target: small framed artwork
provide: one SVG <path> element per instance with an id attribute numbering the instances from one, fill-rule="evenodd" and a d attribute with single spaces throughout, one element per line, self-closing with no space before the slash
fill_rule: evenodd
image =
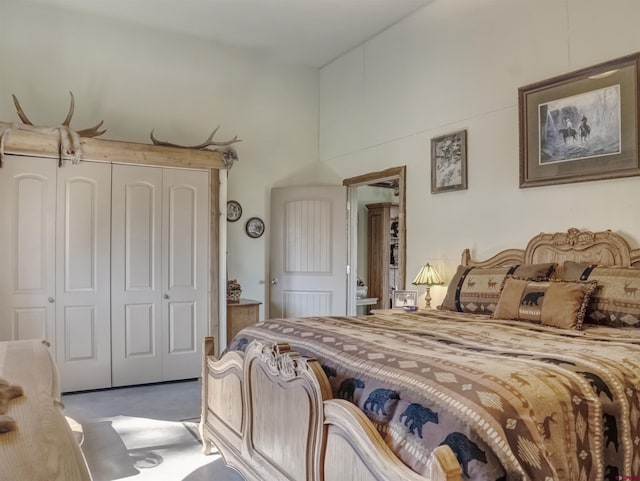
<path id="1" fill-rule="evenodd" d="M 417 306 L 417 290 L 393 290 L 392 305 L 393 308 L 401 308 L 413 306 Z"/>
<path id="2" fill-rule="evenodd" d="M 634 54 L 519 88 L 520 188 L 569 183 L 640 175 L 638 152 L 639 141 L 638 136 L 640 104 L 639 93 L 640 85 L 639 74 L 640 54 Z"/>
<path id="3" fill-rule="evenodd" d="M 256 217 L 252 217 L 246 222 L 245 226 L 245 230 L 247 235 L 252 238 L 258 238 L 262 236 L 264 232 L 265 228 L 264 222 L 260 218 Z"/>
<path id="4" fill-rule="evenodd" d="M 238 202 L 230 199 L 227 203 L 227 220 L 230 222 L 234 222 L 240 219 L 242 215 L 242 207 Z"/>
<path id="5" fill-rule="evenodd" d="M 467 189 L 467 130 L 463 130 L 431 139 L 431 193 L 440 193 Z"/>

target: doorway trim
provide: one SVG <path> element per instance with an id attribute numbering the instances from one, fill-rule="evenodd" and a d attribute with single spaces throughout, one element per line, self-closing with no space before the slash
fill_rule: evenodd
<path id="1" fill-rule="evenodd" d="M 355 297 L 357 277 L 357 201 L 356 188 L 360 186 L 369 185 L 373 183 L 396 178 L 398 179 L 398 208 L 399 272 L 399 290 L 404 289 L 406 272 L 406 166 L 398 166 L 349 178 L 343 180 L 343 185 L 347 187 L 348 228 L 347 233 L 347 263 L 348 267 L 347 276 L 347 315 L 356 315 Z"/>

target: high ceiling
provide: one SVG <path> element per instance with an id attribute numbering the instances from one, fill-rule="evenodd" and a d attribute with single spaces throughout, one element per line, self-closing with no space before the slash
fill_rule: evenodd
<path id="1" fill-rule="evenodd" d="M 314 67 L 321 67 L 434 0 L 26 0 L 31 2 L 91 13 L 142 25 L 151 26 L 214 40 L 233 46 L 251 49 L 277 60 Z"/>

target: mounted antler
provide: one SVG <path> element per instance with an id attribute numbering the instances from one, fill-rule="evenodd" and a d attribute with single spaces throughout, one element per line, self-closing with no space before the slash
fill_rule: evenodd
<path id="1" fill-rule="evenodd" d="M 99 136 L 105 133 L 106 129 L 101 131 L 97 130 L 103 125 L 104 121 L 100 121 L 99 123 L 92 127 L 77 131 L 75 132 L 81 137 L 86 137 L 91 138 Z M 17 97 L 12 93 L 14 104 L 17 110 L 17 114 L 21 121 L 26 125 L 35 126 L 35 124 L 29 120 L 21 106 Z M 73 93 L 69 91 L 71 99 L 69 111 L 65 119 L 62 123 L 62 126 L 70 129 L 70 123 L 74 113 L 75 105 L 75 101 Z"/>
<path id="2" fill-rule="evenodd" d="M 47 134 L 58 134 L 59 165 L 62 166 L 63 156 L 70 156 L 73 163 L 77 163 L 80 159 L 82 155 L 82 149 L 80 137 L 96 137 L 105 133 L 106 129 L 102 131 L 98 130 L 104 122 L 102 121 L 92 127 L 78 131 L 73 131 L 70 127 L 70 123 L 74 113 L 74 105 L 75 103 L 73 93 L 69 92 L 71 97 L 71 101 L 69 111 L 61 126 L 55 127 L 41 126 L 37 126 L 33 124 L 24 112 L 16 96 L 12 95 L 14 103 L 16 107 L 18 116 L 23 124 L 0 122 L 0 167 L 4 156 L 4 146 L 6 142 L 6 137 L 11 130 L 27 130 Z"/>
<path id="3" fill-rule="evenodd" d="M 154 145 L 163 146 L 168 146 L 188 149 L 201 150 L 205 150 L 207 147 L 212 146 L 220 147 L 229 146 L 236 142 L 240 142 L 241 140 L 237 138 L 237 136 L 230 140 L 221 142 L 213 141 L 213 137 L 221 126 L 217 126 L 207 139 L 202 143 L 197 145 L 191 146 L 187 146 L 170 143 L 166 141 L 162 141 L 155 138 L 153 134 L 154 130 L 151 130 L 150 137 Z"/>
<path id="4" fill-rule="evenodd" d="M 223 153 L 223 161 L 225 165 L 225 168 L 230 169 L 233 165 L 234 162 L 238 160 L 237 152 L 235 150 L 231 145 L 237 142 L 242 142 L 236 136 L 231 140 L 219 142 L 212 139 L 220 127 L 221 126 L 217 126 L 206 140 L 200 144 L 191 146 L 187 146 L 175 144 L 166 141 L 158 140 L 153 134 L 154 130 L 151 130 L 150 137 L 154 145 L 174 147 L 197 150 L 208 150 L 219 151 Z M 211 146 L 217 147 L 213 149 L 207 149 Z"/>

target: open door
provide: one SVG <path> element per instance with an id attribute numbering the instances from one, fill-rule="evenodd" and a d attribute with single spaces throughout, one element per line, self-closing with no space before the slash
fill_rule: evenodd
<path id="1" fill-rule="evenodd" d="M 271 262 L 270 317 L 291 317 L 345 315 L 347 307 L 347 242 L 346 237 L 347 213 L 346 186 L 320 186 L 316 187 L 288 187 L 271 189 Z"/>
<path id="2" fill-rule="evenodd" d="M 406 258 L 406 166 L 390 167 L 382 171 L 372 172 L 343 180 L 343 185 L 347 186 L 350 209 L 350 217 L 348 237 L 349 251 L 347 261 L 350 266 L 347 284 L 347 315 L 358 315 L 358 307 L 365 308 L 370 305 L 372 300 L 365 295 L 358 297 L 357 278 L 368 279 L 367 251 L 368 247 L 366 214 L 362 210 L 367 201 L 380 203 L 382 199 L 374 200 L 370 193 L 364 193 L 361 199 L 359 190 L 374 188 L 392 189 L 395 195 L 389 200 L 397 204 L 397 227 L 395 256 L 396 260 L 396 268 L 393 275 L 393 280 L 390 284 L 393 289 L 403 290 L 405 286 Z M 368 291 L 368 295 L 373 293 Z"/>

